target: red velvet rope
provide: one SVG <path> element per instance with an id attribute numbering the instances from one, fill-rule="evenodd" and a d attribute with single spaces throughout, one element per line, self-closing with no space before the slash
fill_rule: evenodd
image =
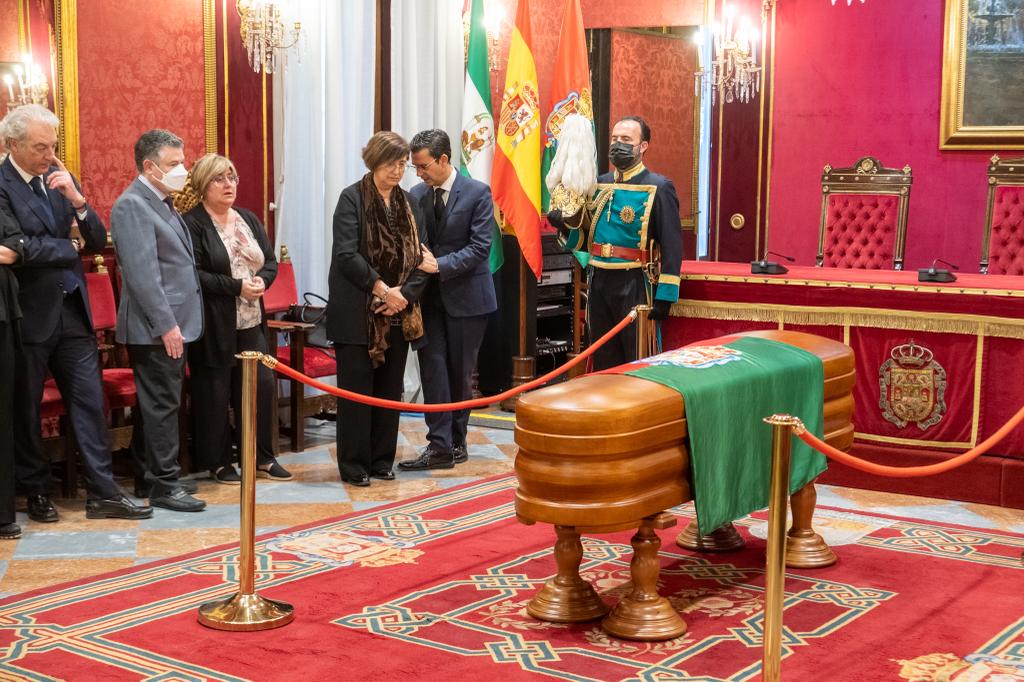
<path id="1" fill-rule="evenodd" d="M 964 453 L 945 461 L 930 465 L 903 467 L 882 465 L 864 460 L 839 450 L 819 439 L 805 429 L 798 429 L 797 437 L 829 458 L 861 471 L 886 477 L 901 478 L 920 477 L 944 473 L 964 465 L 990 450 L 1024 420 L 1024 406 L 1019 411 L 999 429 L 981 443 Z"/>
<path id="2" fill-rule="evenodd" d="M 635 320 L 637 313 L 632 310 L 626 317 L 589 347 L 577 356 L 560 367 L 542 376 L 508 390 L 498 395 L 453 403 L 422 404 L 383 399 L 346 390 L 316 380 L 286 365 L 267 355 L 262 355 L 262 360 L 265 365 L 290 378 L 327 393 L 359 403 L 385 408 L 416 413 L 454 411 L 488 406 L 533 389 L 564 373 L 585 360 Z"/>

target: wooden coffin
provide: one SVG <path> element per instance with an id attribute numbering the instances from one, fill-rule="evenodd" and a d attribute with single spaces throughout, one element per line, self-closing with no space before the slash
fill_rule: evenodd
<path id="1" fill-rule="evenodd" d="M 633 539 L 632 590 L 601 623 L 610 634 L 629 639 L 654 640 L 678 637 L 687 627 L 668 601 L 657 594 L 659 538 L 653 530 L 674 525 L 676 518 L 660 512 L 692 499 L 684 399 L 677 391 L 648 380 L 622 375 L 590 375 L 524 395 L 517 404 L 515 438 L 519 448 L 515 463 L 518 486 L 515 499 L 517 517 L 524 523 L 546 522 L 556 526 L 555 557 L 559 571 L 529 602 L 527 612 L 539 619 L 558 622 L 586 621 L 606 615 L 609 608 L 578 572 L 583 552 L 579 534 L 639 528 Z M 852 445 L 855 367 L 852 350 L 844 344 L 814 335 L 791 331 L 760 331 L 738 334 L 778 340 L 820 356 L 824 369 L 824 428 L 826 441 L 844 451 Z M 811 526 L 815 496 L 813 482 L 791 496 L 793 524 L 787 535 L 786 563 L 791 566 L 809 568 L 828 566 L 836 557 Z M 677 543 L 692 550 L 725 551 L 741 547 L 743 541 L 731 524 L 701 538 L 694 522 L 678 536 Z"/>
<path id="2" fill-rule="evenodd" d="M 595 533 L 634 526 L 639 519 L 693 499 L 688 473 L 687 431 L 683 398 L 677 391 L 653 382 L 624 375 L 590 375 L 521 396 L 516 409 L 515 439 L 519 449 L 514 465 L 519 485 L 516 495 L 516 513 L 522 521 L 574 526 Z M 760 331 L 737 334 L 776 340 L 800 347 L 821 357 L 824 369 L 824 424 L 826 441 L 845 451 L 852 443 L 854 360 L 852 349 L 840 342 L 796 331 Z"/>

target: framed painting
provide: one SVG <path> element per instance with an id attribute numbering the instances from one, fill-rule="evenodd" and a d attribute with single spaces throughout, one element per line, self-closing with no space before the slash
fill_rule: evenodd
<path id="1" fill-rule="evenodd" d="M 1024 149 L 1024 0 L 946 0 L 944 51 L 940 122 L 940 149 Z"/>

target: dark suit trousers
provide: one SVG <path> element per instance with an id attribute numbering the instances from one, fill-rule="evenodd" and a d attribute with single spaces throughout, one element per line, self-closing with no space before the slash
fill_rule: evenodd
<path id="1" fill-rule="evenodd" d="M 622 270 L 593 268 L 588 293 L 587 321 L 589 342 L 593 343 L 617 324 L 637 305 L 647 304 L 647 292 L 644 273 L 639 269 Z M 617 366 L 636 359 L 636 324 L 630 324 L 593 355 L 593 370 L 598 371 Z"/>
<path id="2" fill-rule="evenodd" d="M 0 376 L 5 378 L 0 384 L 0 525 L 15 522 L 15 476 L 13 434 L 13 399 L 14 383 L 7 378 L 13 376 L 15 370 L 17 347 L 15 332 L 15 323 L 0 320 Z"/>
<path id="3" fill-rule="evenodd" d="M 43 343 L 22 343 L 22 362 L 18 363 L 15 374 L 15 394 L 20 397 L 15 406 L 16 479 L 26 494 L 49 494 L 50 480 L 49 462 L 44 454 L 40 426 L 40 409 L 44 384 L 48 369 L 55 380 L 67 411 L 84 470 L 89 497 L 103 499 L 114 497 L 122 492 L 112 477 L 110 446 L 96 337 L 88 324 L 80 290 L 63 297 L 62 310 L 54 332 Z"/>
<path id="4" fill-rule="evenodd" d="M 400 412 L 393 410 L 374 407 L 339 398 L 337 402 L 337 455 L 339 471 L 343 477 L 350 478 L 392 469 L 395 459 Z M 385 354 L 385 363 L 376 369 L 372 367 L 366 345 L 352 344 L 339 344 L 335 346 L 337 365 L 337 386 L 361 394 L 394 400 L 401 400 L 408 347 L 400 326 L 391 327 L 390 345 Z"/>
<path id="5" fill-rule="evenodd" d="M 241 381 L 242 367 L 240 363 L 233 366 L 218 367 L 190 364 L 190 383 L 192 411 L 195 425 L 194 438 L 197 470 L 213 470 L 230 465 L 232 461 L 231 440 L 240 438 L 240 430 L 231 428 L 229 421 L 229 406 L 233 409 L 237 426 L 241 421 Z M 268 464 L 274 460 L 272 447 L 276 421 L 274 406 L 274 382 L 273 371 L 257 362 L 257 431 L 256 438 L 257 464 Z M 249 351 L 267 352 L 267 342 L 261 326 L 236 331 L 236 348 L 238 352 Z"/>
<path id="6" fill-rule="evenodd" d="M 177 482 L 180 472 L 179 459 L 179 414 L 185 365 L 185 355 L 175 360 L 168 356 L 163 345 L 127 345 L 133 370 L 137 394 L 137 410 L 134 416 L 135 429 L 142 428 L 143 457 L 145 468 L 145 480 L 152 488 L 151 497 L 165 495 L 180 486 Z"/>
<path id="7" fill-rule="evenodd" d="M 478 353 L 487 325 L 489 314 L 454 318 L 445 311 L 437 286 L 430 288 L 422 306 L 427 345 L 418 351 L 422 384 L 425 402 L 433 404 L 462 401 L 472 397 L 472 374 L 476 366 Z M 425 421 L 428 427 L 428 442 L 441 452 L 448 452 L 453 446 L 465 444 L 470 410 L 461 410 L 453 412 L 425 413 Z"/>

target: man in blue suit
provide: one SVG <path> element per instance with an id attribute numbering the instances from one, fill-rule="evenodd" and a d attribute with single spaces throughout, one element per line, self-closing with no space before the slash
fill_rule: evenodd
<path id="1" fill-rule="evenodd" d="M 434 129 L 417 133 L 410 143 L 413 165 L 421 182 L 409 192 L 426 217 L 429 247 L 437 261 L 438 274 L 429 285 L 421 300 L 427 344 L 418 351 L 425 403 L 457 402 L 471 397 L 471 377 L 486 327 L 488 315 L 498 308 L 488 261 L 494 227 L 494 210 L 490 188 L 483 183 L 460 174 L 451 163 L 451 142 L 444 130 Z M 469 409 L 453 412 L 429 413 L 424 417 L 428 428 L 428 444 L 416 460 L 398 463 L 401 470 L 448 469 L 468 458 L 466 443 Z"/>
<path id="2" fill-rule="evenodd" d="M 19 285 L 19 303 L 24 315 L 21 321 L 22 356 L 15 373 L 16 412 L 15 421 L 16 480 L 27 496 L 29 518 L 41 522 L 57 522 L 59 514 L 49 499 L 50 471 L 42 446 L 40 428 L 40 403 L 48 371 L 53 375 L 68 411 L 84 469 L 88 491 L 87 518 L 149 518 L 153 510 L 128 499 L 112 477 L 111 457 L 98 354 L 80 254 L 81 249 L 100 251 L 106 246 L 106 230 L 99 216 L 87 203 L 77 182 L 56 156 L 58 118 L 40 105 L 25 105 L 12 111 L 5 119 L 5 136 L 10 155 L 0 166 L 0 210 L 14 217 L 24 235 L 23 250 L 15 271 Z M 82 238 L 72 236 L 71 229 L 76 220 Z"/>

